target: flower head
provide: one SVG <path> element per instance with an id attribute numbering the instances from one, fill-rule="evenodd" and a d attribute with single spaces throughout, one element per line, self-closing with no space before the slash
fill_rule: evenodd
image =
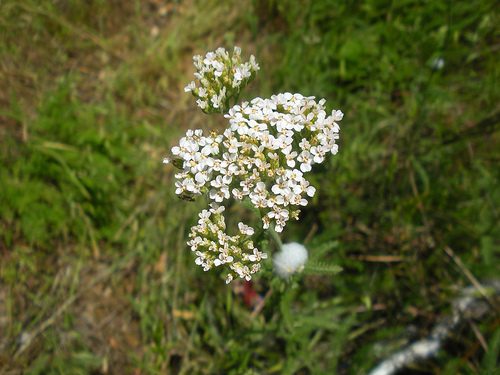
<path id="1" fill-rule="evenodd" d="M 229 127 L 221 134 L 212 134 L 208 137 L 204 136 L 200 130 L 189 130 L 176 147 L 172 147 L 172 154 L 183 161 L 182 167 L 183 173 L 178 175 L 179 179 L 176 183 L 176 193 L 180 195 L 188 193 L 196 195 L 207 194 L 212 201 L 221 204 L 231 198 L 241 201 L 246 198 L 261 212 L 264 228 L 273 222 L 277 231 L 282 232 L 293 212 L 297 212 L 297 208 L 308 204 L 307 198 L 315 195 L 315 189 L 306 178 L 305 174 L 311 170 L 313 165 L 322 163 L 328 153 L 336 153 L 338 149 L 336 143 L 340 129 L 336 121 L 341 121 L 343 113 L 337 110 L 327 117 L 322 101 L 316 102 L 313 97 L 305 97 L 300 94 L 282 93 L 268 99 L 256 98 L 250 103 L 246 102 L 231 108 L 225 116 L 229 121 Z M 207 62 L 218 57 L 211 55 L 206 58 Z"/>
<path id="2" fill-rule="evenodd" d="M 214 52 L 208 52 L 203 59 L 200 55 L 194 56 L 194 64 L 197 70 L 195 76 L 201 85 L 198 88 L 195 81 L 190 82 L 184 89 L 185 92 L 191 92 L 193 96 L 197 99 L 197 105 L 206 113 L 222 113 L 227 111 L 230 100 L 236 100 L 242 90 L 247 86 L 249 82 L 255 78 L 256 72 L 260 69 L 258 65 L 255 61 L 255 57 L 252 55 L 249 62 L 242 62 L 241 57 L 241 48 L 235 46 L 232 56 L 223 48 L 219 48 Z"/>
<path id="3" fill-rule="evenodd" d="M 260 268 L 260 262 L 267 258 L 267 254 L 261 252 L 257 249 L 253 247 L 253 242 L 248 240 L 247 237 L 254 234 L 254 229 L 246 224 L 240 222 L 238 226 L 240 234 L 233 236 L 229 236 L 226 232 L 226 226 L 223 214 L 224 210 L 224 206 L 219 206 L 212 204 L 210 210 L 203 210 L 199 215 L 198 224 L 192 227 L 189 235 L 190 239 L 187 244 L 197 256 L 195 263 L 200 266 L 206 271 L 226 264 L 229 268 L 229 273 L 226 279 L 227 284 L 236 277 L 247 279 L 247 281 L 251 279 L 251 275 L 257 272 Z"/>

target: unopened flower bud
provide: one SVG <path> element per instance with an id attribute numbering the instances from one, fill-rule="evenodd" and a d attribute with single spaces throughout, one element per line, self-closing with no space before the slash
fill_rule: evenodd
<path id="1" fill-rule="evenodd" d="M 282 278 L 288 278 L 294 273 L 302 271 L 306 262 L 308 258 L 308 252 L 306 248 L 301 244 L 294 242 L 291 243 L 283 244 L 283 250 L 277 253 L 273 256 L 274 272 Z"/>

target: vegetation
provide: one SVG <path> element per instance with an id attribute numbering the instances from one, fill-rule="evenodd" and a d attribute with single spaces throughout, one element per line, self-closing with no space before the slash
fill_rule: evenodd
<path id="1" fill-rule="evenodd" d="M 9 0 L 0 3 L 0 217 L 0 374 L 364 374 L 410 339 L 426 335 L 440 318 L 450 313 L 450 304 L 462 287 L 498 277 L 500 269 L 499 183 L 500 77 L 498 53 L 500 36 L 498 5 L 490 0 L 470 2 L 365 0 L 360 2 L 267 0 L 245 2 L 232 0 L 55 1 Z M 186 129 L 202 128 L 205 132 L 225 128 L 226 120 L 220 115 L 205 116 L 182 88 L 193 79 L 192 55 L 236 45 L 242 47 L 242 56 L 255 55 L 262 69 L 240 100 L 287 91 L 327 98 L 327 106 L 344 111 L 339 154 L 313 170 L 316 195 L 297 222 L 288 224 L 281 239 L 306 244 L 314 261 L 341 265 L 344 271 L 334 276 L 303 273 L 286 283 L 271 276 L 255 277 L 251 286 L 262 298 L 262 304 L 254 307 L 248 299 L 248 285 L 233 283 L 228 287 L 217 272 L 202 272 L 185 242 L 203 203 L 187 203 L 174 196 L 173 170 L 161 162 Z M 407 370 L 413 374 L 492 374 L 499 370 L 499 304 L 494 304 L 480 321 L 471 320 L 451 337 L 438 357 Z"/>

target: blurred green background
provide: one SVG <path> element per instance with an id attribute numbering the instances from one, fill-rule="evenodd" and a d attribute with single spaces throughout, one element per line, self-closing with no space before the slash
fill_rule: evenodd
<path id="1" fill-rule="evenodd" d="M 499 221 L 500 37 L 498 4 L 493 1 L 343 1 L 89 0 L 3 0 L 0 9 L 0 374 L 364 374 L 409 339 L 425 336 L 440 318 L 450 313 L 450 305 L 461 287 L 471 285 L 471 276 L 484 283 L 500 274 L 500 232 Z M 160 163 L 186 129 L 220 130 L 226 127 L 223 116 L 205 116 L 182 89 L 193 77 L 192 55 L 240 45 L 244 58 L 254 54 L 262 69 L 243 99 L 289 91 L 327 99 L 328 110 L 340 109 L 346 114 L 341 124 L 340 153 L 317 168 L 310 177 L 318 192 L 297 223 L 289 223 L 282 235 L 284 241 L 305 242 L 312 252 L 322 248 L 320 260 L 341 265 L 345 271 L 335 276 L 303 275 L 282 290 L 264 277 L 253 280 L 257 293 L 268 296 L 262 310 L 253 312 L 246 304 L 239 283 L 227 287 L 217 272 L 202 273 L 185 243 L 189 229 L 204 203 L 187 203 L 174 196 L 173 169 Z M 480 321 L 470 322 L 452 336 L 438 357 L 407 370 L 412 374 L 493 374 L 497 369 L 499 312 L 490 312 Z"/>

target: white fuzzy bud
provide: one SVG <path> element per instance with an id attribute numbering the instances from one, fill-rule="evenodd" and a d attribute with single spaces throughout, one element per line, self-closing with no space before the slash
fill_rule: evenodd
<path id="1" fill-rule="evenodd" d="M 294 273 L 302 271 L 306 262 L 308 258 L 308 252 L 306 248 L 301 244 L 295 242 L 283 244 L 283 250 L 277 253 L 273 256 L 274 272 L 280 277 L 285 279 L 290 277 Z"/>

